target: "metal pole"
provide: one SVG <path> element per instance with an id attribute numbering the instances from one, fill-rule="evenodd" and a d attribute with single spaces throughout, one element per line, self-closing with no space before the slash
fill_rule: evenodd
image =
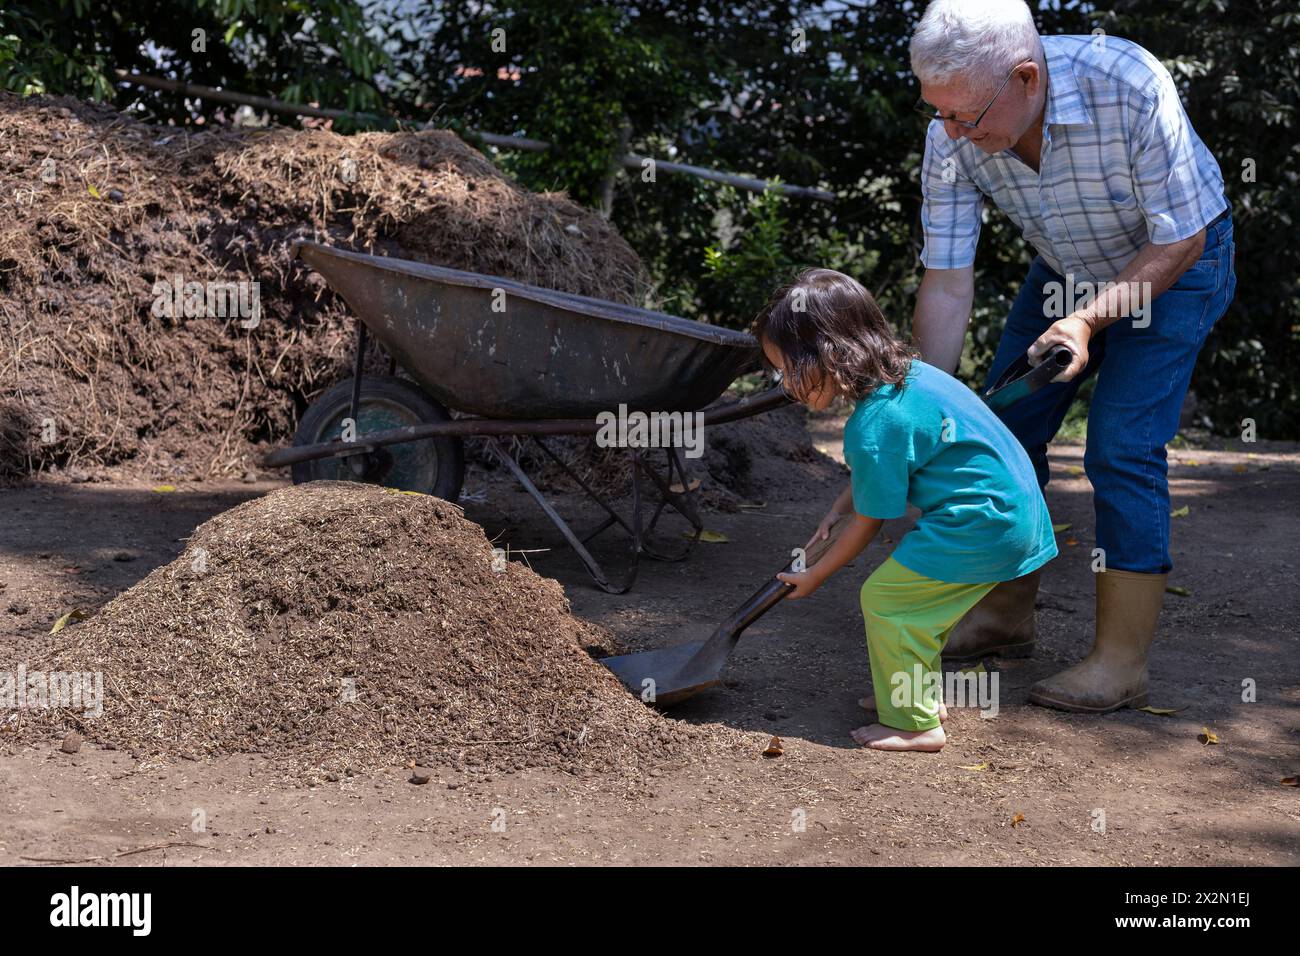
<path id="1" fill-rule="evenodd" d="M 370 113 L 349 111 L 288 102 L 272 98 L 221 90 L 207 86 L 134 73 L 119 69 L 115 73 L 120 82 L 236 105 L 245 105 L 284 115 L 310 116 L 319 118 L 360 120 L 389 129 L 400 126 L 393 118 Z M 835 193 L 811 187 L 771 183 L 763 179 L 742 176 L 697 166 L 652 158 L 656 169 L 669 173 L 689 175 L 746 190 L 760 192 L 771 190 L 787 195 L 827 202 L 836 201 Z M 543 153 L 552 146 L 550 142 L 522 137 L 510 136 L 475 130 L 465 130 L 462 135 L 499 148 Z M 648 157 L 629 152 L 618 160 L 622 167 L 641 170 Z M 420 128 L 437 128 L 433 123 L 424 123 Z"/>

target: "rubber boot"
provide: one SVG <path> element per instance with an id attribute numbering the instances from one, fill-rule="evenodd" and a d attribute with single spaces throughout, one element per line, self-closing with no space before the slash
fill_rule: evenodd
<path id="1" fill-rule="evenodd" d="M 1028 699 L 1031 703 L 1068 711 L 1099 714 L 1125 707 L 1141 707 L 1147 704 L 1148 675 L 1147 657 L 1164 597 L 1167 574 L 1149 574 L 1110 570 L 1096 574 L 1096 636 L 1094 646 L 1081 662 L 1032 686 Z"/>
<path id="2" fill-rule="evenodd" d="M 1041 573 L 1040 569 L 1012 580 L 1000 583 L 981 599 L 954 627 L 942 651 L 943 661 L 958 662 L 997 654 L 1006 657 L 1026 657 L 1032 654 L 1036 638 L 1034 609 Z"/>

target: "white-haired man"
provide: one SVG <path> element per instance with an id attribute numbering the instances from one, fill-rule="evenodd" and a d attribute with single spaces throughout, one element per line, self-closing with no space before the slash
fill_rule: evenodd
<path id="1" fill-rule="evenodd" d="M 973 301 L 973 267 L 984 199 L 989 199 L 1016 224 L 1036 254 L 1010 313 L 990 372 L 990 382 L 1027 351 L 1035 363 L 1056 344 L 1068 345 L 1075 359 L 1052 384 L 1002 413 L 1003 420 L 1030 453 L 1041 486 L 1048 481 L 1047 442 L 1054 437 L 1082 381 L 1097 373 L 1089 411 L 1085 469 L 1093 487 L 1096 524 L 1096 629 L 1093 647 L 1082 662 L 1033 686 L 1030 701 L 1067 710 L 1099 713 L 1146 703 L 1148 656 L 1170 568 L 1166 443 L 1173 438 L 1198 351 L 1235 292 L 1232 227 L 1220 169 L 1189 123 L 1170 75 L 1150 53 L 1133 43 L 1106 35 L 1041 37 L 1023 0 L 934 0 L 911 39 L 911 61 L 929 123 L 922 167 L 924 267 L 914 315 L 914 335 L 926 361 L 951 372 L 958 365 Z M 1033 647 L 1037 573 L 997 587 L 953 630 L 944 656 L 958 661 L 987 654 L 1026 655 Z"/>

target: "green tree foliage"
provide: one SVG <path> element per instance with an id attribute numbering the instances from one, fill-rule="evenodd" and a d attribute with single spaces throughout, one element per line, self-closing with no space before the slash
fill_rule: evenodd
<path id="1" fill-rule="evenodd" d="M 1228 315 L 1219 323 L 1201 358 L 1193 385 L 1216 426 L 1225 433 L 1240 433 L 1242 418 L 1254 418 L 1261 437 L 1300 437 L 1300 310 L 1300 249 L 1292 231 L 1300 221 L 1300 9 L 1285 0 L 1204 0 L 1175 4 L 1146 1 L 1120 4 L 1098 24 L 1111 33 L 1134 39 L 1162 57 L 1180 86 L 1186 110 L 1222 170 L 1233 209 L 1236 240 L 1237 295 Z"/>
<path id="2" fill-rule="evenodd" d="M 551 141 L 546 153 L 502 152 L 496 158 L 532 189 L 566 189 L 580 201 L 597 205 L 605 195 L 613 162 L 623 151 L 832 190 L 835 203 L 746 193 L 663 171 L 624 170 L 617 178 L 612 217 L 650 267 L 664 309 L 733 327 L 746 325 L 771 289 L 799 267 L 823 264 L 861 278 L 900 328 L 908 325 L 920 270 L 918 167 L 925 123 L 909 110 L 918 92 L 908 69 L 907 42 L 923 3 L 829 0 L 816 6 L 771 0 L 584 0 L 507 0 L 393 4 L 376 0 L 128 0 L 110 5 L 78 0 L 9 3 L 0 13 L 0 84 L 9 89 L 75 93 L 143 106 L 159 117 L 186 122 L 194 106 L 169 95 L 112 86 L 113 67 L 170 75 L 211 85 Z M 1300 437 L 1300 385 L 1291 373 L 1300 358 L 1300 246 L 1289 239 L 1300 210 L 1300 146 L 1296 116 L 1300 78 L 1300 19 L 1291 0 L 1119 0 L 1106 6 L 1055 0 L 1037 4 L 1041 32 L 1090 34 L 1095 28 L 1139 42 L 1165 61 L 1181 88 L 1188 113 L 1223 170 L 1237 225 L 1238 296 L 1203 355 L 1193 386 L 1218 427 L 1233 432 L 1250 416 L 1264 437 Z M 1004 216 L 990 210 L 977 261 L 977 294 L 963 374 L 975 381 L 986 367 L 1030 254 Z M 207 53 L 190 50 L 195 28 L 207 30 Z"/>
<path id="3" fill-rule="evenodd" d="M 353 0 L 119 0 L 19 0 L 0 7 L 0 88 L 23 93 L 40 92 L 116 100 L 119 106 L 142 105 L 157 118 L 187 122 L 231 107 L 133 88 L 114 89 L 116 68 L 130 71 L 353 110 L 370 110 L 384 105 L 374 77 L 392 65 L 366 21 L 361 4 Z"/>

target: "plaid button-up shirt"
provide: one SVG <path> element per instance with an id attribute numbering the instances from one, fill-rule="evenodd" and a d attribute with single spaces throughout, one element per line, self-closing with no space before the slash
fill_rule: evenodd
<path id="1" fill-rule="evenodd" d="M 973 265 L 980 230 L 983 200 L 986 195 L 1019 227 L 1024 237 L 1054 271 L 1097 282 L 1112 281 L 1145 243 L 1169 244 L 1195 235 L 1228 207 L 1220 168 L 1191 126 L 1169 72 L 1149 53 L 1134 43 L 1111 36 L 1043 36 L 1047 67 L 1047 88 L 1040 169 L 1037 173 L 1008 150 L 990 156 L 966 139 L 950 140 L 938 120 L 929 125 L 921 173 L 924 246 L 921 259 L 927 268 L 952 269 Z"/>

